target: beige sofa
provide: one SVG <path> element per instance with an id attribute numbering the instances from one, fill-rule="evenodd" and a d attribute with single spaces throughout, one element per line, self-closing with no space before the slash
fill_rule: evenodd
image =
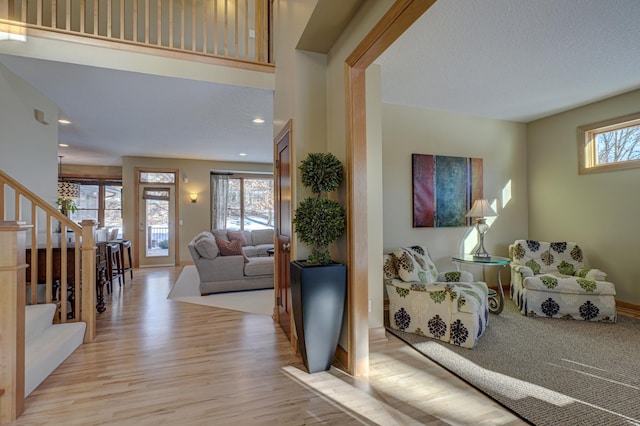
<path id="1" fill-rule="evenodd" d="M 274 288 L 274 258 L 268 254 L 267 250 L 273 248 L 274 230 L 244 231 L 246 244 L 242 248 L 244 254 L 230 255 L 223 255 L 215 240 L 216 236 L 224 241 L 231 241 L 225 230 L 215 230 L 214 233 L 204 231 L 197 235 L 189 242 L 188 247 L 200 277 L 200 293 L 203 295 L 215 293 Z M 231 231 L 232 236 L 238 236 Z M 270 245 L 266 241 L 271 241 Z M 269 232 L 271 236 L 269 240 Z"/>
<path id="2" fill-rule="evenodd" d="M 268 257 L 270 254 L 266 251 L 274 248 L 274 230 L 270 229 L 250 230 L 236 231 L 224 229 L 220 230 L 216 229 L 211 231 L 214 237 L 222 239 L 226 241 L 230 241 L 241 234 L 244 239 L 242 246 L 243 251 L 247 257 Z"/>

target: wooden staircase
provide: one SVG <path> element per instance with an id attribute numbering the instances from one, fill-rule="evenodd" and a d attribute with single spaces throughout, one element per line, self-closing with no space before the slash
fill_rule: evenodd
<path id="1" fill-rule="evenodd" d="M 42 199 L 0 170 L 0 391 L 0 424 L 15 420 L 24 411 L 24 399 L 61 363 L 83 342 L 92 342 L 95 338 L 96 304 L 96 270 L 95 221 L 85 221 L 79 226 Z M 75 258 L 75 266 L 72 272 L 63 267 L 60 277 L 53 277 L 53 249 L 60 249 L 62 265 L 67 265 L 67 251 Z M 44 258 L 45 282 L 38 282 L 38 262 L 41 251 Z M 71 242 L 64 238 L 54 238 L 58 223 L 62 235 L 70 234 Z M 26 268 L 31 269 L 32 284 L 26 282 Z M 44 288 L 44 300 L 38 300 L 38 287 Z M 28 262 L 26 256 L 27 246 L 43 250 L 31 249 L 31 256 Z"/>

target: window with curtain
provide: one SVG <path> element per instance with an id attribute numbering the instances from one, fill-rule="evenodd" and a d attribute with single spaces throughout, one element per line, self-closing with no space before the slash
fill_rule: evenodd
<path id="1" fill-rule="evenodd" d="M 212 207 L 211 205 L 212 229 L 232 229 L 237 230 L 270 229 L 274 228 L 274 182 L 272 177 L 247 176 L 239 177 L 211 173 Z"/>

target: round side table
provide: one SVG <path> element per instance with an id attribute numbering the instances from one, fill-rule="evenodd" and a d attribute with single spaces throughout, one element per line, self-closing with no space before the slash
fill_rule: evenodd
<path id="1" fill-rule="evenodd" d="M 469 255 L 462 256 L 456 256 L 452 257 L 452 260 L 456 265 L 457 270 L 460 270 L 460 264 L 468 264 L 481 265 L 482 267 L 483 281 L 486 282 L 485 267 L 488 266 L 500 266 L 503 268 L 510 264 L 510 259 L 508 258 L 496 256 L 482 257 L 482 258 Z M 501 281 L 500 269 L 498 269 L 497 276 L 499 298 L 496 291 L 492 289 L 489 289 L 489 309 L 491 313 L 500 314 L 504 307 L 504 294 Z"/>

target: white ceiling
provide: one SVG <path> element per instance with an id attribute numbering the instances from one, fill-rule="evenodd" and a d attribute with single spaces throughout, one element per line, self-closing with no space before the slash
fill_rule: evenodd
<path id="1" fill-rule="evenodd" d="M 272 163 L 273 91 L 267 90 L 145 74 L 6 55 L 0 55 L 0 62 L 59 105 L 60 117 L 69 119 L 73 124 L 59 127 L 59 142 L 69 144 L 69 148 L 59 148 L 66 164 L 121 165 L 121 156 L 147 156 L 173 158 L 187 158 L 264 163 Z M 252 124 L 253 118 L 263 118 L 264 124 Z"/>
<path id="2" fill-rule="evenodd" d="M 416 106 L 496 119 L 527 122 L 635 89 L 640 88 L 640 0 L 438 0 L 378 61 L 382 67 L 382 100 L 389 103 Z"/>
<path id="3" fill-rule="evenodd" d="M 382 102 L 422 107 L 496 119 L 526 122 L 640 87 L 640 0 L 439 0 L 376 61 L 382 66 Z M 66 164 L 120 165 L 122 155 L 131 155 L 270 163 L 272 159 L 273 91 L 256 89 L 32 59 L 0 54 L 0 62 L 58 104 L 63 118 L 69 118 L 74 124 L 60 127 L 59 140 L 71 146 L 60 150 Z M 263 118 L 266 124 L 256 125 L 250 121 L 257 116 Z"/>

